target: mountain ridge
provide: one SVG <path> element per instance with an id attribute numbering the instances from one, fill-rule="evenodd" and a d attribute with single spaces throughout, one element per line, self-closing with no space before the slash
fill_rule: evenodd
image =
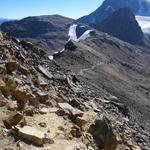
<path id="1" fill-rule="evenodd" d="M 35 44 L 40 47 L 45 49 L 45 50 L 48 54 L 52 54 L 56 51 L 61 50 L 63 49 L 63 45 L 65 44 L 69 37 L 68 36 L 68 31 L 71 24 L 73 24 L 74 20 L 69 18 L 58 15 L 44 15 L 40 16 L 29 17 L 25 18 L 18 21 L 3 23 L 0 28 L 5 32 L 7 32 L 12 36 L 29 41 Z M 56 44 L 57 42 L 57 46 Z"/>

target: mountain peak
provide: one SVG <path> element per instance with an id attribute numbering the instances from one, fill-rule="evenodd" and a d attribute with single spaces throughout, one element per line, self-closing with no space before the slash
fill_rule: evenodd
<path id="1" fill-rule="evenodd" d="M 143 34 L 141 29 L 136 20 L 134 15 L 130 9 L 128 8 L 122 8 L 116 11 L 111 15 L 101 22 L 101 24 L 95 24 L 94 27 L 100 30 L 116 37 L 120 39 L 129 43 L 134 44 L 142 45 L 144 43 L 143 40 Z"/>
<path id="2" fill-rule="evenodd" d="M 114 0 L 116 1 L 112 0 L 105 0 L 99 8 L 90 14 L 86 16 L 79 18 L 78 21 L 84 23 L 88 24 L 101 22 L 103 20 L 113 13 L 115 11 L 121 8 L 127 7 L 130 8 L 135 15 L 141 15 L 141 14 L 145 16 L 149 16 L 150 14 L 150 1 L 146 0 Z"/>

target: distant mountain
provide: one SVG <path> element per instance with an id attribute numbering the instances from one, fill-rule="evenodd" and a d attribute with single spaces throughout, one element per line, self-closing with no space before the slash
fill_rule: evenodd
<path id="1" fill-rule="evenodd" d="M 16 19 L 12 19 L 0 18 L 0 24 L 5 23 L 3 22 L 13 21 Z"/>
<path id="2" fill-rule="evenodd" d="M 2 24 L 1 26 L 1 30 L 2 30 L 9 33 L 11 35 L 20 39 L 24 39 L 33 43 L 42 48 L 49 54 L 50 54 L 56 51 L 61 50 L 63 49 L 63 45 L 65 44 L 69 37 L 68 34 L 69 28 L 72 24 L 74 20 L 69 18 L 64 17 L 57 15 L 47 15 L 45 16 L 40 16 L 32 17 L 28 17 L 18 21 L 8 22 Z"/>
<path id="3" fill-rule="evenodd" d="M 79 18 L 78 21 L 83 23 L 90 24 L 95 23 L 99 23 L 106 18 L 115 11 L 121 8 L 126 7 L 130 8 L 136 16 L 137 15 L 150 16 L 150 1 L 146 0 L 105 0 L 102 4 L 97 10 L 86 16 Z"/>
<path id="4" fill-rule="evenodd" d="M 129 43 L 134 44 L 142 45 L 144 44 L 143 39 L 143 33 L 138 23 L 135 18 L 134 14 L 132 12 L 129 8 L 122 8 L 116 11 L 111 15 L 105 19 L 99 24 L 97 25 L 98 24 L 93 25 L 95 28 L 109 34 L 114 36 L 120 39 Z"/>

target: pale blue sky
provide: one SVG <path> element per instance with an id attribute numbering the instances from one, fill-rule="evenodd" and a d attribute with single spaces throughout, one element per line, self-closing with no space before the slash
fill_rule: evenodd
<path id="1" fill-rule="evenodd" d="M 69 17 L 74 18 L 78 18 L 84 15 L 86 15 L 90 13 L 100 6 L 103 0 L 1 0 L 0 5 L 0 17 L 14 19 L 18 19 L 23 18 L 29 16 L 45 15 L 58 14 Z"/>

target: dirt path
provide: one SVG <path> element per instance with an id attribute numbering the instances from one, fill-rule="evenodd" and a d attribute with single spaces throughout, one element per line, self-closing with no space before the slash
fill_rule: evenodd
<path id="1" fill-rule="evenodd" d="M 105 64 L 103 63 L 105 62 L 100 62 L 96 64 L 89 68 L 81 69 L 78 74 L 79 75 L 83 76 L 86 71 L 91 70 L 92 70 L 98 66 Z"/>

